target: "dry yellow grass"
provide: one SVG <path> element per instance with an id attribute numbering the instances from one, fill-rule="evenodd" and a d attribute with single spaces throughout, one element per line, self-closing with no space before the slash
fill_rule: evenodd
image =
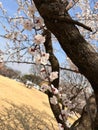
<path id="1" fill-rule="evenodd" d="M 48 110 L 48 113 L 52 114 L 51 110 L 50 110 L 48 102 L 47 95 L 46 95 L 39 91 L 33 88 L 31 89 L 26 88 L 23 84 L 10 79 L 6 77 L 0 76 L 0 102 L 1 106 L 3 105 L 7 105 L 4 100 L 7 99 L 7 100 L 12 102 L 16 104 L 17 105 L 21 105 L 23 104 L 29 106 L 27 105 L 34 107 L 35 109 L 39 109 L 41 111 L 45 111 L 47 112 Z M 43 104 L 45 103 L 46 105 Z"/>
<path id="2" fill-rule="evenodd" d="M 26 88 L 26 86 L 25 85 L 14 80 L 10 79 L 6 77 L 0 76 L 0 109 L 3 114 L 4 112 L 4 108 L 10 108 L 12 105 L 13 104 L 17 106 L 24 106 L 32 108 L 39 111 L 41 113 L 43 113 L 43 116 L 41 115 L 42 120 L 47 120 L 48 124 L 50 123 L 50 121 L 54 124 L 54 127 L 58 130 L 56 120 L 55 122 L 54 117 L 49 105 L 47 95 L 46 95 L 43 93 L 33 88 L 31 89 Z M 78 118 L 74 117 L 73 118 L 69 118 L 70 123 L 72 123 Z M 49 117 L 49 119 L 49 120 L 46 119 Z M 50 118 L 52 119 L 51 121 Z"/>
<path id="3" fill-rule="evenodd" d="M 10 108 L 8 107 L 12 106 L 8 103 L 9 102 L 16 104 L 14 105 L 24 105 L 29 106 L 41 112 L 49 114 L 52 118 L 53 116 L 53 114 L 49 106 L 47 95 L 46 95 L 39 91 L 33 88 L 31 89 L 26 88 L 22 83 L 17 82 L 14 80 L 12 80 L 6 77 L 0 76 L 0 108 L 3 112 L 4 107 Z M 56 124 L 55 120 L 54 122 L 53 120 L 54 124 Z M 5 101 L 9 101 L 7 102 Z"/>

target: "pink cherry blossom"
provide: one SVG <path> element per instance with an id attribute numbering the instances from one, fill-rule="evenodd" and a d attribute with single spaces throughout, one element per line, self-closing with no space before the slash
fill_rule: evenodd
<path id="1" fill-rule="evenodd" d="M 28 7 L 29 15 L 29 16 L 33 16 L 36 10 L 34 6 L 32 5 Z"/>
<path id="2" fill-rule="evenodd" d="M 51 81 L 56 80 L 54 79 L 58 78 L 58 72 L 56 70 L 55 72 L 51 72 L 49 77 Z"/>
<path id="3" fill-rule="evenodd" d="M 43 92 L 47 92 L 45 91 L 50 90 L 50 86 L 48 84 L 44 83 L 41 85 L 41 89 L 39 89 Z"/>
<path id="4" fill-rule="evenodd" d="M 54 94 L 58 94 L 59 92 L 57 88 L 56 88 L 52 85 L 51 84 L 51 89 L 53 93 Z"/>
<path id="5" fill-rule="evenodd" d="M 41 56 L 38 54 L 34 56 L 34 62 L 37 64 L 41 64 Z"/>
<path id="6" fill-rule="evenodd" d="M 71 125 L 71 122 L 70 124 L 69 120 L 66 120 L 66 124 L 68 128 L 69 127 L 70 129 Z"/>
<path id="7" fill-rule="evenodd" d="M 57 98 L 58 97 L 54 96 L 50 98 L 50 100 L 51 104 L 57 105 L 56 104 L 58 103 Z"/>
<path id="8" fill-rule="evenodd" d="M 96 2 L 94 8 L 94 9 L 98 10 L 98 2 Z"/>
<path id="9" fill-rule="evenodd" d="M 28 49 L 28 53 L 31 53 L 29 54 L 34 55 L 36 51 L 36 49 L 32 47 L 29 47 Z"/>
<path id="10" fill-rule="evenodd" d="M 60 123 L 58 123 L 59 130 L 64 130 L 64 128 L 62 124 Z"/>
<path id="11" fill-rule="evenodd" d="M 49 53 L 42 53 L 41 60 L 41 64 L 46 65 L 48 63 L 49 57 Z"/>
<path id="12" fill-rule="evenodd" d="M 34 62 L 37 64 L 41 64 L 46 65 L 48 62 L 49 57 L 49 53 L 44 53 L 44 55 L 38 54 L 34 55 Z"/>
<path id="13" fill-rule="evenodd" d="M 0 8 L 2 8 L 2 2 L 0 2 Z"/>
<path id="14" fill-rule="evenodd" d="M 38 34 L 36 35 L 35 35 L 34 39 L 35 43 L 39 45 L 40 44 L 45 42 L 45 37 L 39 34 Z"/>
<path id="15" fill-rule="evenodd" d="M 31 31 L 34 25 L 33 24 L 30 20 L 25 20 L 24 23 L 23 27 L 24 25 L 24 29 Z"/>
<path id="16" fill-rule="evenodd" d="M 66 120 L 68 115 L 68 111 L 66 110 L 61 110 L 61 115 L 60 113 L 59 117 L 61 120 Z"/>
<path id="17" fill-rule="evenodd" d="M 61 96 L 62 100 L 65 100 L 67 97 L 68 96 L 64 93 L 63 92 Z"/>
<path id="18" fill-rule="evenodd" d="M 40 72 L 43 73 L 41 72 L 46 72 L 46 69 L 45 68 L 41 68 Z"/>
<path id="19" fill-rule="evenodd" d="M 35 24 L 36 28 L 39 28 L 43 26 L 44 25 L 44 21 L 43 21 L 42 17 L 35 17 Z"/>

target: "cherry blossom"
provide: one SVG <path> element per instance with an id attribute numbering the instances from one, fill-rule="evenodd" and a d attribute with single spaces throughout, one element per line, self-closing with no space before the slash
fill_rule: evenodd
<path id="1" fill-rule="evenodd" d="M 52 81 L 58 78 L 58 72 L 56 70 L 55 72 L 51 72 L 49 77 L 51 81 Z"/>
<path id="2" fill-rule="evenodd" d="M 43 73 L 41 72 L 46 72 L 45 68 L 43 68 L 45 67 L 41 68 L 40 72 Z"/>
<path id="3" fill-rule="evenodd" d="M 60 119 L 63 120 L 67 120 L 68 115 L 68 111 L 66 110 L 61 110 L 61 114 L 59 116 Z"/>
<path id="4" fill-rule="evenodd" d="M 73 1 L 70 1 L 67 7 L 66 6 L 66 10 L 69 10 L 73 5 Z"/>
<path id="5" fill-rule="evenodd" d="M 48 84 L 44 83 L 40 86 L 42 87 L 39 89 L 43 92 L 47 92 L 45 91 L 50 90 L 50 86 Z"/>
<path id="6" fill-rule="evenodd" d="M 0 55 L 0 63 L 2 63 L 4 58 L 2 58 L 4 57 Z"/>
<path id="7" fill-rule="evenodd" d="M 36 36 L 35 34 L 34 41 L 34 42 L 38 45 L 45 42 L 45 37 L 39 34 L 37 34 Z"/>
<path id="8" fill-rule="evenodd" d="M 78 2 L 80 0 L 74 0 L 74 2 Z"/>
<path id="9" fill-rule="evenodd" d="M 98 2 L 96 2 L 94 8 L 96 10 L 98 10 Z"/>
<path id="10" fill-rule="evenodd" d="M 54 105 L 58 104 L 57 97 L 55 96 L 51 97 L 50 100 L 51 104 L 55 104 Z"/>
<path id="11" fill-rule="evenodd" d="M 31 31 L 34 26 L 32 22 L 29 20 L 25 20 L 24 23 L 23 27 L 24 25 L 24 29 Z"/>
<path id="12" fill-rule="evenodd" d="M 60 98 L 63 100 L 65 100 L 67 97 L 67 95 L 63 93 L 62 93 Z"/>
<path id="13" fill-rule="evenodd" d="M 45 54 L 40 55 L 42 54 L 38 54 L 34 55 L 34 62 L 37 64 L 41 64 L 46 65 L 48 62 L 49 57 L 49 53 L 43 53 Z M 32 53 L 32 52 L 31 51 L 31 53 Z"/>
<path id="14" fill-rule="evenodd" d="M 0 8 L 2 8 L 2 2 L 0 2 Z"/>
<path id="15" fill-rule="evenodd" d="M 64 128 L 62 124 L 60 123 L 58 123 L 59 130 L 64 130 Z"/>
<path id="16" fill-rule="evenodd" d="M 53 93 L 54 94 L 58 94 L 59 92 L 57 88 L 56 88 L 52 85 L 51 84 L 51 89 Z"/>
<path id="17" fill-rule="evenodd" d="M 71 125 L 71 122 L 70 124 L 69 120 L 66 120 L 66 124 L 68 128 L 69 127 L 70 129 Z"/>
<path id="18" fill-rule="evenodd" d="M 34 62 L 37 64 L 41 64 L 41 57 L 38 53 L 36 56 L 34 54 Z"/>
<path id="19" fill-rule="evenodd" d="M 5 37 L 9 39 L 13 38 L 12 37 L 12 34 L 10 33 L 6 34 L 5 33 Z"/>
<path id="20" fill-rule="evenodd" d="M 36 10 L 33 5 L 29 5 L 31 6 L 28 6 L 29 15 L 31 18 L 34 14 Z"/>
<path id="21" fill-rule="evenodd" d="M 42 52 L 41 60 L 41 64 L 46 65 L 48 63 L 49 57 L 49 53 L 46 53 Z"/>
<path id="22" fill-rule="evenodd" d="M 35 55 L 36 51 L 36 49 L 32 47 L 29 47 L 28 49 L 28 53 L 32 54 L 30 55 Z"/>
<path id="23" fill-rule="evenodd" d="M 59 92 L 62 92 L 62 87 L 60 87 L 58 88 Z"/>
<path id="24" fill-rule="evenodd" d="M 35 25 L 36 29 L 38 29 L 42 27 L 43 27 L 44 23 L 44 22 L 42 18 L 43 17 L 35 17 Z"/>
<path id="25" fill-rule="evenodd" d="M 72 104 L 72 103 L 67 97 L 64 101 L 63 99 L 63 105 L 70 109 L 73 107 Z"/>

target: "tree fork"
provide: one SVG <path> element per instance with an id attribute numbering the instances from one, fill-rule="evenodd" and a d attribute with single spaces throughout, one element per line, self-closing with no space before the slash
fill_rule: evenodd
<path id="1" fill-rule="evenodd" d="M 54 16 L 55 11 L 53 14 L 53 9 L 56 9 L 57 10 L 56 13 L 57 16 L 61 16 L 62 13 L 64 13 L 65 9 L 58 1 L 59 0 L 45 0 L 47 1 L 43 0 L 43 2 L 43 3 L 41 3 L 42 1 L 40 0 L 33 0 L 40 14 L 44 19 L 45 24 L 48 29 L 55 35 L 59 42 L 62 48 L 75 65 L 77 66 L 81 74 L 82 74 L 88 79 L 92 86 L 95 92 L 96 101 L 97 105 L 97 110 L 98 108 L 98 73 L 98 54 L 90 44 L 90 43 L 87 42 L 80 33 L 78 29 L 74 24 L 70 24 L 66 22 L 60 22 L 62 21 L 55 22 L 51 22 L 51 19 L 55 17 Z M 66 16 L 70 19 L 71 19 L 70 15 L 66 11 L 65 18 Z M 52 11 L 49 5 L 53 3 L 54 5 Z M 98 123 L 95 123 L 96 126 L 94 127 L 98 128 Z M 41 4 L 45 4 L 45 6 L 40 6 L 43 5 Z M 98 111 L 97 113 L 97 117 L 98 117 Z M 47 19 L 48 16 L 48 21 Z"/>
<path id="2" fill-rule="evenodd" d="M 49 60 L 51 65 L 52 71 L 57 71 L 59 74 L 59 63 L 53 52 L 53 50 L 51 38 L 51 32 L 49 30 L 45 29 L 43 30 L 43 34 L 46 38 L 46 40 L 44 44 L 45 46 L 46 52 L 50 54 Z M 53 95 L 52 93 L 48 91 L 47 93 L 50 105 L 50 106 L 55 117 L 57 121 L 57 122 L 62 124 L 64 128 L 64 130 L 68 130 L 70 129 L 66 127 L 65 121 L 60 119 L 59 116 L 61 113 L 61 109 L 59 104 L 53 105 L 55 104 L 51 104 L 50 99 Z M 53 86 L 56 87 L 58 90 L 59 84 L 59 75 L 58 78 L 54 80 L 51 84 L 55 85 Z"/>

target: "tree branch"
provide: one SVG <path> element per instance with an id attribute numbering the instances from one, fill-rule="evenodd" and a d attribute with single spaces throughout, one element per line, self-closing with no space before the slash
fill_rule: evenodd
<path id="1" fill-rule="evenodd" d="M 78 29 L 74 24 L 70 24 L 67 22 L 61 22 L 63 21 L 56 22 L 52 22 L 51 19 L 54 18 L 55 15 L 59 17 L 65 14 L 67 16 L 64 16 L 69 18 L 67 19 L 71 19 L 71 18 L 67 11 L 65 11 L 65 9 L 64 5 L 61 4 L 57 1 L 59 0 L 47 0 L 45 3 L 45 0 L 43 0 L 43 2 L 40 0 L 33 0 L 39 12 L 44 19 L 45 24 L 48 29 L 55 35 L 59 42 L 62 48 L 67 55 L 78 68 L 81 74 L 82 74 L 88 79 L 92 86 L 95 92 L 95 96 L 97 101 L 97 110 L 98 108 L 98 54 L 95 50 L 83 37 L 80 33 Z M 97 111 L 97 116 L 96 129 L 98 129 L 98 113 Z M 84 125 L 85 124 L 86 125 L 87 124 L 86 115 L 85 117 L 81 119 L 85 121 Z M 61 17 L 60 18 L 61 20 Z"/>
<path id="2" fill-rule="evenodd" d="M 4 61 L 4 63 L 16 63 L 21 64 L 19 63 L 26 64 L 32 64 L 36 65 L 36 63 L 32 62 L 28 61 L 30 62 L 26 61 Z M 81 73 L 77 70 L 69 69 L 70 68 L 60 67 L 59 65 L 59 69 L 69 71 L 76 73 Z M 52 67 L 50 66 L 52 65 L 46 64 L 48 65 L 44 65 L 47 66 Z"/>
<path id="3" fill-rule="evenodd" d="M 46 39 L 45 43 L 44 43 L 46 51 L 46 52 L 50 54 L 49 60 L 52 68 L 52 71 L 57 71 L 59 74 L 59 64 L 57 59 L 53 53 L 52 43 L 51 39 L 51 35 L 50 31 L 46 29 L 46 30 L 43 31 L 43 35 L 45 35 Z M 52 93 L 48 92 L 47 94 L 48 96 L 50 105 L 54 115 L 58 123 L 60 123 L 64 126 L 64 130 L 68 130 L 68 128 L 66 126 L 65 121 L 60 119 L 59 116 L 61 113 L 61 109 L 59 104 L 53 105 L 55 104 L 51 104 L 50 99 L 53 95 Z M 53 84 L 57 89 L 59 86 L 59 75 L 58 78 L 54 80 L 51 84 Z"/>

